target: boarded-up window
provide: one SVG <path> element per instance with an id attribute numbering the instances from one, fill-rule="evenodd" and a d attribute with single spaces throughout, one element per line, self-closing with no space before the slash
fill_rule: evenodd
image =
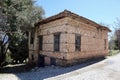
<path id="1" fill-rule="evenodd" d="M 55 33 L 54 36 L 54 51 L 59 51 L 60 49 L 59 50 L 60 46 L 59 43 L 60 45 L 60 33 Z"/>
<path id="2" fill-rule="evenodd" d="M 41 34 L 39 37 L 38 35 L 39 41 L 39 50 L 42 50 L 43 46 L 43 36 Z"/>
<path id="3" fill-rule="evenodd" d="M 76 51 L 80 51 L 81 49 L 81 35 L 77 34 L 75 36 L 75 49 Z"/>
<path id="4" fill-rule="evenodd" d="M 104 39 L 104 49 L 106 49 L 106 39 Z"/>

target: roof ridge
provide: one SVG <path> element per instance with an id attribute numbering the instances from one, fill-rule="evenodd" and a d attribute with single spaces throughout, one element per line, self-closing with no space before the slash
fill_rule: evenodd
<path id="1" fill-rule="evenodd" d="M 112 31 L 110 29 L 95 22 L 84 17 L 74 13 L 66 9 L 65 10 L 57 14 L 47 18 L 41 20 L 36 23 L 35 22 L 35 26 L 42 24 L 44 24 L 48 22 L 52 21 L 63 18 L 64 17 L 69 17 L 73 19 L 75 19 L 79 21 L 81 21 L 86 24 L 89 24 L 96 27 L 97 28 L 104 28 L 108 30 L 108 31 Z"/>

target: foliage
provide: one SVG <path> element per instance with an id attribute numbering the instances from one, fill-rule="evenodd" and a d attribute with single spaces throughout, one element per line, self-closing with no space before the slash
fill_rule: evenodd
<path id="1" fill-rule="evenodd" d="M 110 50 L 109 52 L 109 56 L 112 56 L 118 54 L 120 51 L 118 50 Z"/>
<path id="2" fill-rule="evenodd" d="M 3 0 L 0 4 L 2 4 L 1 7 L 2 10 L 2 14 L 6 16 L 7 17 L 7 21 L 5 26 L 4 29 L 5 30 L 12 31 L 16 31 L 21 29 L 24 30 L 28 30 L 29 28 L 34 26 L 33 24 L 37 21 L 43 17 L 44 12 L 42 8 L 37 6 L 34 6 L 34 1 L 32 0 Z"/>
<path id="3" fill-rule="evenodd" d="M 11 57 L 11 53 L 9 52 L 7 52 L 5 62 L 7 63 L 5 64 L 10 64 L 12 61 Z"/>
<path id="4" fill-rule="evenodd" d="M 28 42 L 26 37 L 23 36 L 25 35 L 15 34 L 11 36 L 14 37 L 12 39 L 14 40 L 11 40 L 9 47 L 10 51 L 12 52 L 11 57 L 13 60 L 13 62 L 18 63 L 19 60 L 20 63 L 24 63 L 23 62 L 28 56 L 28 51 L 27 42 Z"/>
<path id="5" fill-rule="evenodd" d="M 118 50 L 119 49 L 118 46 L 118 42 L 115 38 L 115 40 L 111 39 L 109 42 L 109 49 L 112 50 Z"/>
<path id="6" fill-rule="evenodd" d="M 112 33 L 110 39 L 109 44 L 109 48 L 112 50 L 120 50 L 120 19 L 117 18 L 114 24 L 114 28 L 113 26 L 114 30 L 113 35 Z"/>
<path id="7" fill-rule="evenodd" d="M 34 27 L 34 23 L 41 19 L 43 17 L 44 13 L 43 9 L 40 7 L 34 5 L 34 2 L 36 1 L 30 0 L 0 0 L 0 30 L 1 30 L 6 33 L 9 37 L 9 45 L 8 49 L 9 48 L 11 52 L 11 58 L 12 56 L 13 60 L 17 60 L 16 61 L 21 59 L 21 63 L 25 57 L 28 57 L 28 51 L 27 40 L 28 42 L 27 37 L 27 31 L 28 31 L 32 28 L 30 27 Z M 0 48 L 1 50 L 0 55 L 3 55 L 3 57 L 0 56 L 1 59 L 2 57 L 4 61 L 6 59 L 4 59 L 6 54 L 7 53 L 3 53 L 3 51 L 5 52 L 4 48 L 6 48 L 5 45 L 1 45 L 0 43 Z M 0 65 L 3 62 L 3 61 L 0 61 Z M 0 42 L 3 43 L 3 42 L 4 41 Z"/>

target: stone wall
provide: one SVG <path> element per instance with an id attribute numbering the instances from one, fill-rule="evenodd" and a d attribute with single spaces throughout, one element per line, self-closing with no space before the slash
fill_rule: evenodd
<path id="1" fill-rule="evenodd" d="M 37 27 L 35 36 L 33 50 L 34 50 L 35 60 L 33 61 L 37 62 L 38 53 L 45 56 L 45 64 L 48 65 L 46 64 L 50 65 L 50 58 L 54 58 L 56 59 L 56 63 L 57 65 L 74 64 L 78 62 L 78 63 L 83 60 L 83 61 L 90 58 L 95 57 L 97 57 L 106 56 L 108 52 L 108 46 L 107 31 L 101 29 L 97 29 L 97 28 L 88 24 L 83 23 L 76 20 L 74 20 L 68 17 L 60 19 L 41 25 L 38 27 Z M 60 52 L 54 52 L 54 33 L 57 33 L 55 32 L 60 32 Z M 81 36 L 81 51 L 75 51 L 75 34 L 80 34 Z M 39 35 L 43 35 L 43 50 L 41 51 L 39 51 L 39 45 L 38 37 Z M 106 40 L 106 50 L 104 47 L 104 40 Z M 33 54 L 32 50 L 30 51 L 29 49 L 30 54 L 29 55 Z M 31 44 L 30 46 L 32 46 Z M 29 58 L 31 58 L 30 56 Z"/>
<path id="2" fill-rule="evenodd" d="M 68 35 L 72 35 L 75 36 L 75 34 L 80 34 L 81 36 L 81 50 L 80 52 L 76 52 L 74 49 L 75 37 L 72 37 L 70 40 L 73 42 L 68 43 L 68 49 L 70 49 L 70 50 L 67 55 L 67 60 L 76 59 L 83 58 L 98 57 L 102 56 L 106 56 L 108 52 L 108 38 L 107 32 L 106 30 L 98 29 L 95 27 L 88 24 L 82 23 L 69 18 L 66 20 L 68 20 L 68 24 L 66 26 Z M 104 42 L 105 39 L 107 41 L 106 44 L 106 49 L 103 47 L 105 47 Z"/>

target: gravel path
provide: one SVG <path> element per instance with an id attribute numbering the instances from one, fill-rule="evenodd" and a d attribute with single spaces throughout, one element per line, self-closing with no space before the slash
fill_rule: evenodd
<path id="1" fill-rule="evenodd" d="M 42 68 L 36 68 L 28 72 L 20 73 L 14 74 L 16 73 L 0 73 L 0 80 L 119 80 L 120 78 L 120 62 L 119 64 L 120 58 L 120 54 L 118 55 L 117 55 L 113 57 L 108 58 L 108 59 L 101 61 L 97 63 L 94 62 L 96 61 L 88 62 L 83 64 L 70 67 L 65 67 L 67 68 L 61 67 L 54 67 L 54 66 Z M 96 64 L 91 64 L 94 63 Z"/>
<path id="2" fill-rule="evenodd" d="M 112 57 L 109 58 L 103 61 L 89 66 L 81 69 L 79 69 L 75 71 L 68 73 L 67 73 L 63 75 L 58 76 L 46 79 L 47 80 L 120 80 L 120 53 L 119 55 Z"/>

